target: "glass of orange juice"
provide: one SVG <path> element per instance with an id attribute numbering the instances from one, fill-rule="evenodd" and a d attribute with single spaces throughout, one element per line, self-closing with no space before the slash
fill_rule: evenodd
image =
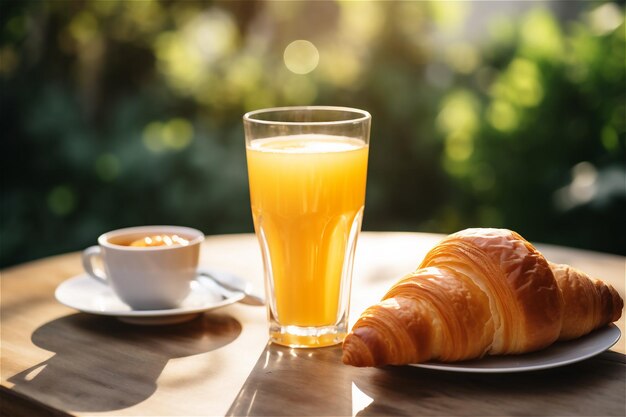
<path id="1" fill-rule="evenodd" d="M 341 107 L 311 106 L 266 109 L 249 112 L 244 115 L 247 161 L 252 212 L 256 235 L 260 244 L 264 265 L 270 338 L 272 342 L 293 347 L 321 347 L 341 343 L 347 332 L 353 261 L 364 208 L 371 116 L 367 111 Z"/>

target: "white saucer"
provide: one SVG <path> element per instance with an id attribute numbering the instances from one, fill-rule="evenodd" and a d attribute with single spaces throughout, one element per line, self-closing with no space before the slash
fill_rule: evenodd
<path id="1" fill-rule="evenodd" d="M 412 364 L 411 366 L 445 371 L 479 373 L 500 373 L 534 371 L 562 366 L 587 359 L 605 351 L 611 347 L 619 340 L 621 333 L 618 327 L 613 324 L 609 325 L 596 330 L 591 333 L 580 338 L 564 342 L 558 342 L 540 351 L 525 354 L 502 356 L 487 356 L 481 359 L 454 363 L 428 362 L 420 364 Z"/>
<path id="2" fill-rule="evenodd" d="M 55 292 L 55 297 L 60 303 L 85 313 L 107 316 L 113 316 L 122 321 L 134 324 L 151 325 L 156 325 L 180 323 L 192 319 L 202 312 L 219 308 L 235 303 L 244 297 L 244 293 L 230 291 L 210 282 L 200 284 L 196 281 L 191 282 L 191 292 L 178 308 L 161 310 L 133 310 L 118 298 L 110 287 L 97 281 L 86 274 L 81 274 L 65 281 L 58 286 Z"/>

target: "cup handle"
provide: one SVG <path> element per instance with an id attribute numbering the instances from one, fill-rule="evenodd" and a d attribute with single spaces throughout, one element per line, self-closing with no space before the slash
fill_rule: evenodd
<path id="1" fill-rule="evenodd" d="M 91 246 L 83 251 L 82 256 L 82 263 L 85 270 L 89 275 L 91 277 L 107 285 L 108 285 L 108 281 L 104 272 L 100 269 L 95 269 L 92 260 L 96 256 L 101 258 L 101 250 L 99 246 Z"/>

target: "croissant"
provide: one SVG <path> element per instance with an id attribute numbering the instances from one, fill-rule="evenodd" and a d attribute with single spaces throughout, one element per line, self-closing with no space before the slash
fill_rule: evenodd
<path id="1" fill-rule="evenodd" d="M 375 366 L 416 363 L 434 360 L 449 362 L 479 358 L 485 355 L 517 354 L 539 350 L 558 340 L 567 340 L 579 337 L 620 318 L 624 302 L 614 288 L 569 266 L 549 263 L 537 249 L 517 233 L 506 229 L 467 229 L 448 236 L 428 253 L 416 271 L 400 279 L 387 293 L 379 303 L 365 310 L 343 342 L 343 363 L 355 366 Z"/>

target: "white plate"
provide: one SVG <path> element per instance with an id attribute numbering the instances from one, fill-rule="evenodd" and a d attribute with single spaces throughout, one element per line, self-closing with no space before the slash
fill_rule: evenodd
<path id="1" fill-rule="evenodd" d="M 565 342 L 558 342 L 541 351 L 518 355 L 498 356 L 487 356 L 481 359 L 461 362 L 451 363 L 428 362 L 420 364 L 413 364 L 410 366 L 446 371 L 480 373 L 494 373 L 519 372 L 539 370 L 562 366 L 584 360 L 603 352 L 610 348 L 619 340 L 621 333 L 617 326 L 611 324 L 578 339 Z"/>
<path id="2" fill-rule="evenodd" d="M 134 324 L 154 325 L 178 323 L 192 319 L 200 313 L 235 303 L 244 297 L 243 293 L 226 290 L 211 282 L 201 284 L 195 281 L 191 283 L 191 292 L 178 308 L 161 310 L 133 310 L 118 298 L 110 287 L 93 279 L 85 274 L 68 279 L 58 286 L 55 292 L 56 299 L 61 303 L 67 306 L 86 313 L 108 316 L 113 316 L 123 321 Z"/>

